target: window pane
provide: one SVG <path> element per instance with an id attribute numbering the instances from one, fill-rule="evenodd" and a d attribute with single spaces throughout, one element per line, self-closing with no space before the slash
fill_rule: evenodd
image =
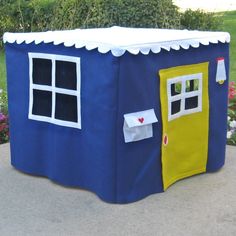
<path id="1" fill-rule="evenodd" d="M 56 93 L 56 103 L 55 114 L 55 118 L 58 119 L 68 121 L 77 122 L 77 97 L 75 96 Z"/>
<path id="2" fill-rule="evenodd" d="M 47 117 L 51 117 L 52 103 L 52 92 L 39 90 L 34 89 L 33 92 L 33 107 L 32 114 L 37 115 L 45 116 Z"/>
<path id="3" fill-rule="evenodd" d="M 197 91 L 199 88 L 199 80 L 197 79 L 193 79 L 195 80 L 187 80 L 186 83 L 186 92 Z"/>
<path id="4" fill-rule="evenodd" d="M 76 65 L 77 64 L 73 62 L 61 61 L 56 61 L 56 87 L 68 89 L 76 90 L 77 84 Z"/>
<path id="5" fill-rule="evenodd" d="M 180 108 L 181 100 L 179 100 L 171 102 L 171 115 L 175 114 L 179 112 L 180 112 Z"/>
<path id="6" fill-rule="evenodd" d="M 185 109 L 187 109 L 185 110 L 194 108 L 198 107 L 198 96 L 193 96 L 195 97 L 186 98 L 185 103 Z"/>
<path id="7" fill-rule="evenodd" d="M 182 89 L 182 83 L 180 82 L 176 82 L 178 83 L 171 84 L 171 96 L 174 96 L 180 94 Z"/>
<path id="8" fill-rule="evenodd" d="M 45 59 L 33 58 L 33 82 L 34 84 L 47 85 L 51 85 L 52 81 L 51 75 L 52 73 L 52 61 L 47 59 Z"/>

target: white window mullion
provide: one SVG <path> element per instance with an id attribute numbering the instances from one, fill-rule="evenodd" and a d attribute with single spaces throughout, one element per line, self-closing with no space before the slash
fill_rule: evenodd
<path id="1" fill-rule="evenodd" d="M 33 84 L 32 83 L 31 88 L 34 89 L 46 91 L 50 91 L 51 93 L 52 89 L 52 86 L 45 85 Z"/>
<path id="2" fill-rule="evenodd" d="M 181 102 L 180 113 L 181 115 L 184 114 L 185 110 L 185 98 L 183 97 L 181 98 Z"/>
<path id="3" fill-rule="evenodd" d="M 170 99 L 168 99 L 168 120 L 171 120 L 173 115 L 172 114 L 172 104 L 171 106 L 172 103 Z"/>
<path id="4" fill-rule="evenodd" d="M 201 92 L 198 96 L 198 107 L 199 111 L 202 111 L 202 94 Z"/>
<path id="5" fill-rule="evenodd" d="M 29 94 L 30 98 L 29 99 L 29 108 L 28 117 L 31 118 L 33 109 L 33 87 L 32 89 L 33 81 L 33 59 L 31 55 L 29 53 L 29 81 L 30 79 L 29 84 Z"/>
<path id="6" fill-rule="evenodd" d="M 197 91 L 190 92 L 186 92 L 184 95 L 185 98 L 191 98 L 189 97 L 199 96 L 201 94 L 199 90 L 195 90 Z"/>
<path id="7" fill-rule="evenodd" d="M 56 62 L 54 58 L 52 61 L 52 110 L 51 117 L 53 121 L 55 119 L 55 115 L 56 99 L 56 95 L 55 91 L 56 83 Z"/>
<path id="8" fill-rule="evenodd" d="M 77 122 L 80 129 L 81 127 L 81 102 L 80 98 L 81 88 L 81 78 L 80 63 L 80 58 L 78 58 L 76 62 L 76 68 L 77 84 L 77 92 L 76 90 L 77 94 Z"/>
<path id="9" fill-rule="evenodd" d="M 173 102 L 174 101 L 181 100 L 182 96 L 182 94 L 179 94 L 177 95 L 172 96 L 169 98 L 168 99 Z"/>
<path id="10" fill-rule="evenodd" d="M 171 118 L 172 109 L 171 108 L 171 81 L 169 80 L 167 80 L 167 85 L 166 89 L 168 102 L 168 120 L 172 119 Z"/>
<path id="11" fill-rule="evenodd" d="M 198 105 L 199 111 L 202 111 L 202 94 L 203 96 L 202 92 L 203 94 L 202 90 L 203 92 L 202 87 L 202 82 L 203 76 L 202 78 L 203 74 L 199 79 L 199 85 L 198 89 L 199 93 L 198 98 Z"/>
<path id="12" fill-rule="evenodd" d="M 183 78 L 182 82 L 181 86 L 182 84 L 181 96 L 181 100 L 180 111 L 180 115 L 182 115 L 185 109 L 185 98 L 184 98 L 186 87 L 186 80 L 184 79 Z"/>
<path id="13" fill-rule="evenodd" d="M 65 89 L 61 88 L 54 87 L 54 89 L 53 89 L 55 93 L 59 93 L 68 95 L 77 96 L 78 95 L 78 91 L 74 90 Z"/>

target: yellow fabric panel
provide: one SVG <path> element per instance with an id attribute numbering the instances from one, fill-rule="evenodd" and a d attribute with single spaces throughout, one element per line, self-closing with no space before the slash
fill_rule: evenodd
<path id="1" fill-rule="evenodd" d="M 192 175 L 201 173 L 206 171 L 206 167 L 208 150 L 208 141 L 209 119 L 209 109 L 208 86 L 208 62 L 203 62 L 205 63 L 181 66 L 159 70 L 160 80 L 160 85 L 161 107 L 162 113 L 163 135 L 163 140 L 166 133 L 168 140 L 167 146 L 162 143 L 162 171 L 164 190 L 165 190 L 172 184 L 178 180 Z M 190 114 L 184 115 L 178 118 L 168 121 L 168 107 L 167 84 L 167 79 L 190 74 L 195 74 L 197 73 L 202 73 L 202 111 Z"/>

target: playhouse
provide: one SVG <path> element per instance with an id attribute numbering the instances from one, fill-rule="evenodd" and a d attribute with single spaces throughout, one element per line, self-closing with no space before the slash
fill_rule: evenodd
<path id="1" fill-rule="evenodd" d="M 82 188 L 92 191 L 105 201 L 115 203 L 127 203 L 139 200 L 151 194 L 165 191 L 173 183 L 183 178 L 202 173 L 216 171 L 224 165 L 227 124 L 227 99 L 229 68 L 229 34 L 224 32 L 206 32 L 182 30 L 146 29 L 113 27 L 97 29 L 81 29 L 66 31 L 52 31 L 37 33 L 4 33 L 6 53 L 11 143 L 11 162 L 14 167 L 29 174 L 44 176 L 63 185 Z"/>

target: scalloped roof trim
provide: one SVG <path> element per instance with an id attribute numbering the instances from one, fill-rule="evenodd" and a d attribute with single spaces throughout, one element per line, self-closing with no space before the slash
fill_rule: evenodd
<path id="1" fill-rule="evenodd" d="M 110 51 L 114 56 L 119 57 L 123 55 L 127 51 L 132 54 L 136 55 L 140 53 L 147 55 L 151 52 L 158 53 L 163 49 L 168 51 L 172 50 L 188 49 L 191 47 L 197 48 L 201 45 L 208 45 L 211 43 L 216 44 L 220 42 L 223 43 L 230 43 L 230 34 L 226 32 L 193 31 L 185 30 L 139 28 L 126 28 L 114 26 L 110 28 L 81 29 L 58 31 L 52 31 L 32 33 L 5 33 L 3 37 L 4 43 L 15 43 L 20 44 L 24 43 L 28 44 L 33 43 L 37 44 L 44 43 L 52 43 L 55 45 L 64 44 L 65 47 L 71 47 L 80 48 L 84 47 L 88 50 L 96 49 L 101 53 L 106 53 Z"/>

